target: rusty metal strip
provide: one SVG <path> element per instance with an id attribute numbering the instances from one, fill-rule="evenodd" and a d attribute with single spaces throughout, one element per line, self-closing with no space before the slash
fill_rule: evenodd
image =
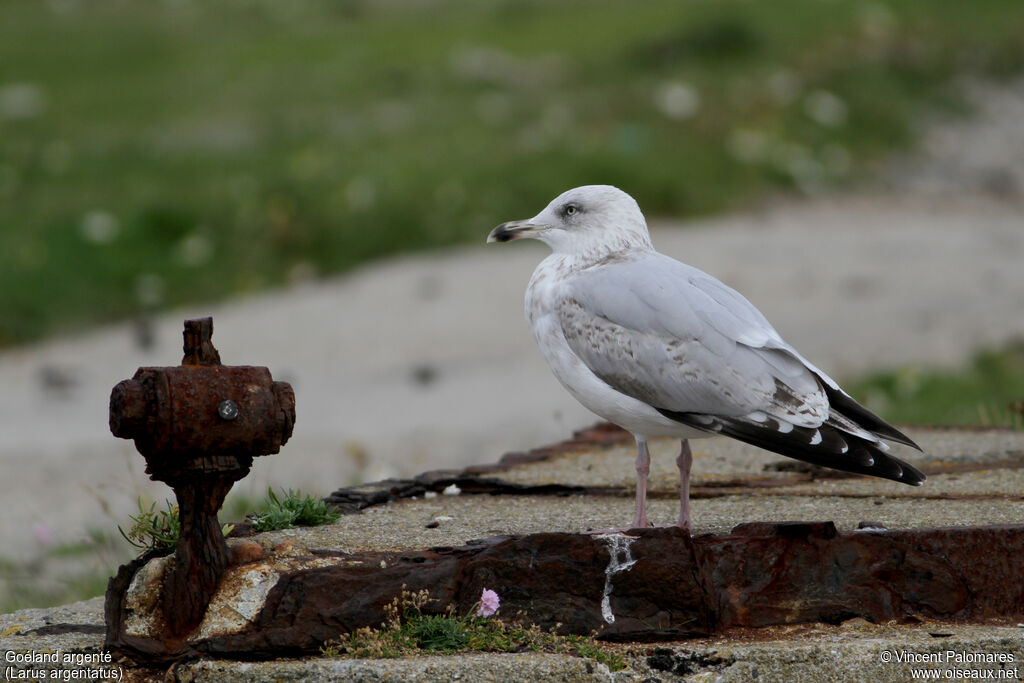
<path id="1" fill-rule="evenodd" d="M 399 592 L 428 589 L 434 599 L 423 611 L 441 613 L 450 605 L 465 614 L 478 599 L 484 585 L 502 595 L 502 613 L 515 614 L 543 628 L 558 626 L 564 633 L 598 632 L 600 638 L 617 641 L 655 641 L 798 623 L 838 623 L 857 617 L 876 623 L 896 620 L 986 621 L 1024 616 L 1024 526 L 1003 526 L 838 532 L 832 522 L 745 523 L 725 535 L 690 536 L 676 528 L 633 530 L 631 536 L 599 537 L 558 532 L 493 538 L 459 547 L 389 553 L 373 552 L 348 555 L 337 565 L 283 572 L 249 628 L 190 642 L 196 654 L 262 659 L 316 652 L 322 644 L 363 626 L 380 624 L 385 618 L 384 608 Z M 629 566 L 611 575 L 608 567 L 628 560 Z M 602 595 L 608 595 L 607 612 L 602 606 Z M 147 656 L 159 659 L 163 653 L 150 651 Z"/>

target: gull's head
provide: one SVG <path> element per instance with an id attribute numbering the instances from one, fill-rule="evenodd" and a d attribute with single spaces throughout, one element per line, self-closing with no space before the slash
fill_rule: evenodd
<path id="1" fill-rule="evenodd" d="M 558 196 L 542 211 L 531 219 L 506 222 L 495 228 L 488 236 L 487 242 L 506 242 L 522 238 L 535 238 L 549 245 L 554 252 L 601 258 L 614 253 L 635 249 L 652 249 L 646 223 L 637 203 L 631 196 L 615 187 L 606 185 L 592 185 L 574 188 Z"/>

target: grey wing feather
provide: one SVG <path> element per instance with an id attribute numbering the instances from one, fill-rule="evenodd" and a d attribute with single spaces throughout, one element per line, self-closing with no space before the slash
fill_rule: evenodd
<path id="1" fill-rule="evenodd" d="M 615 263 L 583 271 L 570 281 L 558 306 L 559 319 L 570 347 L 595 373 L 614 388 L 657 407 L 679 412 L 695 412 L 736 417 L 762 411 L 801 426 L 816 426 L 828 418 L 828 401 L 814 371 L 792 353 L 761 313 L 742 296 L 702 272 L 661 255 L 652 254 L 633 261 Z"/>
<path id="2" fill-rule="evenodd" d="M 887 448 L 881 437 L 917 447 L 909 438 L 855 402 L 835 382 L 786 344 L 762 314 L 744 297 L 703 272 L 658 254 L 652 253 L 587 269 L 569 278 L 556 308 L 567 343 L 589 368 L 611 387 L 650 405 L 667 417 L 707 431 L 719 432 L 785 455 L 824 466 L 918 484 L 925 476 L 909 464 L 885 454 Z"/>

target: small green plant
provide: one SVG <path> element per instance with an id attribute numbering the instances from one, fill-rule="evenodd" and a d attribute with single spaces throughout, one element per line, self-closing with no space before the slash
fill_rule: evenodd
<path id="1" fill-rule="evenodd" d="M 127 533 L 122 527 L 117 526 L 121 536 L 133 546 L 143 551 L 154 550 L 169 552 L 175 549 L 181 533 L 179 510 L 178 506 L 165 500 L 165 509 L 157 511 L 155 502 L 147 509 L 143 507 L 142 498 L 138 499 L 139 515 L 129 517 L 133 522 Z M 224 524 L 220 529 L 226 537 L 233 529 L 234 525 Z"/>
<path id="2" fill-rule="evenodd" d="M 432 600 L 427 589 L 412 593 L 403 586 L 401 594 L 385 607 L 386 622 L 379 628 L 364 627 L 325 644 L 320 653 L 326 657 L 391 658 L 424 654 L 447 654 L 470 651 L 493 652 L 518 652 L 527 651 L 571 654 L 601 662 L 614 671 L 625 669 L 626 663 L 620 656 L 602 649 L 591 637 L 558 634 L 553 630 L 545 631 L 536 625 L 524 625 L 520 619 L 508 621 L 489 617 L 497 611 L 497 595 L 485 590 L 481 602 L 465 616 L 458 615 L 451 604 L 442 614 L 424 613 L 424 609 Z M 488 601 L 488 592 L 493 598 L 493 603 Z"/>
<path id="3" fill-rule="evenodd" d="M 130 517 L 133 523 L 127 532 L 119 525 L 118 530 L 128 543 L 142 550 L 173 550 L 177 543 L 181 531 L 178 506 L 169 501 L 165 501 L 165 509 L 157 511 L 155 501 L 147 510 L 143 505 L 140 497 L 138 501 L 139 515 Z"/>
<path id="4" fill-rule="evenodd" d="M 423 650 L 445 653 L 451 653 L 467 648 L 469 644 L 469 635 L 461 620 L 451 618 L 447 615 L 421 615 L 408 623 L 410 635 L 418 647 Z"/>
<path id="5" fill-rule="evenodd" d="M 341 516 L 339 512 L 319 498 L 289 489 L 281 498 L 269 487 L 266 499 L 266 509 L 251 516 L 253 528 L 257 531 L 271 531 L 299 525 L 306 526 L 317 526 L 337 521 Z"/>

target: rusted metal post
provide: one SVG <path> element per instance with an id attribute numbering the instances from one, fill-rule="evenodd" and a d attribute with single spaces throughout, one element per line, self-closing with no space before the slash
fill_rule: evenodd
<path id="1" fill-rule="evenodd" d="M 254 456 L 277 453 L 291 435 L 295 420 L 295 397 L 289 384 L 274 381 L 266 367 L 221 365 L 219 354 L 212 344 L 212 317 L 185 321 L 183 365 L 177 367 L 139 368 L 131 380 L 124 380 L 113 388 L 110 400 L 110 429 L 116 437 L 134 440 L 138 451 L 145 457 L 150 478 L 170 485 L 178 502 L 181 531 L 173 562 L 165 576 L 160 599 L 170 638 L 179 638 L 198 626 L 229 562 L 228 550 L 216 515 L 233 484 L 248 474 Z"/>

